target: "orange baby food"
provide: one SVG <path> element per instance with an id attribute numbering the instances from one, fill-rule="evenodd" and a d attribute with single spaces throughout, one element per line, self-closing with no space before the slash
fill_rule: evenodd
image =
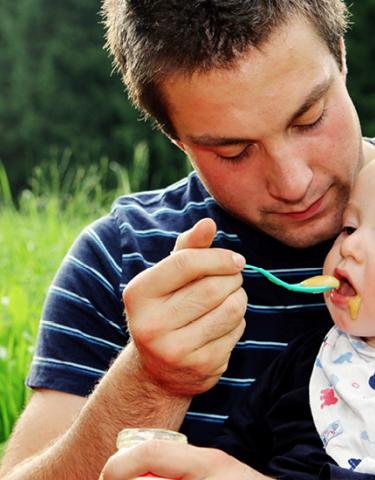
<path id="1" fill-rule="evenodd" d="M 314 276 L 307 279 L 301 282 L 301 285 L 306 286 L 312 287 L 321 286 L 329 286 L 333 288 L 338 288 L 339 286 L 339 280 L 336 278 L 332 276 L 328 275 L 317 275 L 319 276 Z"/>

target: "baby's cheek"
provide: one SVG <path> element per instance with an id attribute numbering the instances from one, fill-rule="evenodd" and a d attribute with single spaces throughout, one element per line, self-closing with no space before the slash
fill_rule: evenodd
<path id="1" fill-rule="evenodd" d="M 336 310 L 334 306 L 329 300 L 329 292 L 325 292 L 324 295 L 324 299 L 329 312 L 333 322 L 335 322 L 335 313 L 337 316 L 337 308 Z"/>
<path id="2" fill-rule="evenodd" d="M 323 275 L 332 275 L 335 267 L 333 266 L 332 265 L 332 255 L 330 250 L 324 262 L 323 267 Z M 325 297 L 326 299 L 326 294 Z"/>
<path id="3" fill-rule="evenodd" d="M 340 251 L 340 243 L 341 243 L 339 239 L 338 238 L 328 253 L 324 262 L 323 269 L 323 274 L 326 275 L 333 275 L 333 273 L 339 262 L 341 258 Z"/>

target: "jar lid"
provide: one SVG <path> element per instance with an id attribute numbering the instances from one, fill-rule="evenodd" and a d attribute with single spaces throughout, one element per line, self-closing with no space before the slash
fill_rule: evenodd
<path id="1" fill-rule="evenodd" d="M 128 448 L 135 445 L 143 442 L 147 440 L 156 439 L 167 440 L 182 443 L 188 443 L 187 438 L 184 434 L 174 431 L 165 429 L 153 428 L 126 428 L 119 432 L 117 439 L 116 445 L 118 449 L 123 448 Z"/>

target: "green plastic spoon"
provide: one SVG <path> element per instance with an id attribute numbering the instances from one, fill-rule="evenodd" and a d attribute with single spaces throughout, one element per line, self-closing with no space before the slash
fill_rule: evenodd
<path id="1" fill-rule="evenodd" d="M 299 283 L 293 284 L 284 281 L 280 279 L 267 270 L 248 264 L 244 265 L 244 270 L 253 270 L 258 272 L 265 276 L 269 280 L 277 285 L 281 286 L 289 290 L 298 292 L 318 294 L 331 289 L 338 288 L 339 286 L 339 281 L 335 277 L 326 275 L 322 276 L 311 277 Z"/>

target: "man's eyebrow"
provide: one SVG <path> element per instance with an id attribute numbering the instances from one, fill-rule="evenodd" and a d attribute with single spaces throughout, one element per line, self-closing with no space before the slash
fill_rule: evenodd
<path id="1" fill-rule="evenodd" d="M 248 139 L 240 138 L 218 137 L 213 136 L 209 135 L 199 135 L 201 136 L 188 135 L 187 138 L 188 140 L 196 145 L 204 147 L 215 147 L 235 145 L 249 143 L 253 143 L 253 141 Z"/>
<path id="2" fill-rule="evenodd" d="M 300 117 L 310 109 L 319 99 L 323 97 L 325 93 L 329 90 L 334 80 L 334 78 L 332 75 L 319 84 L 315 86 L 306 98 L 301 106 L 291 117 L 288 124 L 290 124 L 294 121 Z"/>

